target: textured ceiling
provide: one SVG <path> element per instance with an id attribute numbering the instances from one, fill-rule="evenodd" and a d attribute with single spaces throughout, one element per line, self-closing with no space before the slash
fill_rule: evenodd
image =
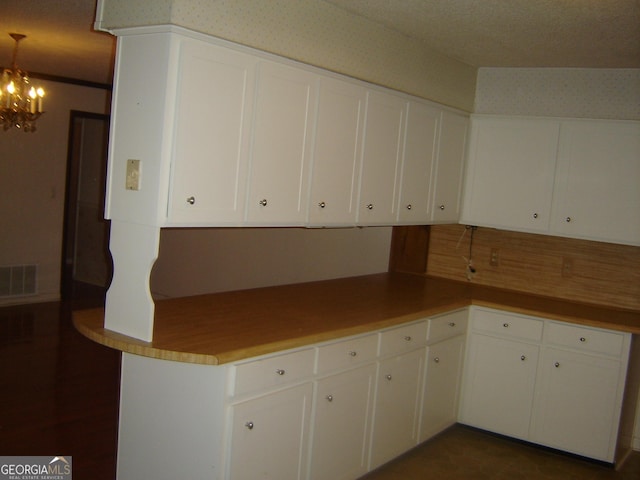
<path id="1" fill-rule="evenodd" d="M 463 62 L 478 67 L 574 67 L 597 68 L 640 68 L 640 0 L 314 0 L 326 2 L 367 18 L 410 37 L 418 38 L 434 49 Z M 13 44 L 8 32 L 20 32 L 29 36 L 21 43 L 18 58 L 18 65 L 30 71 L 103 83 L 110 82 L 112 74 L 114 42 L 110 35 L 93 31 L 96 0 L 0 0 L 0 65 L 9 65 Z"/>

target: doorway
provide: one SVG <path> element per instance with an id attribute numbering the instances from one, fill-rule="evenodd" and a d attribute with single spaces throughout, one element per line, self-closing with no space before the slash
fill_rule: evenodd
<path id="1" fill-rule="evenodd" d="M 112 276 L 112 266 L 108 247 L 110 224 L 104 217 L 109 121 L 110 116 L 80 111 L 71 111 L 69 134 L 63 244 L 63 253 L 61 273 L 61 296 L 62 300 L 103 299 Z"/>

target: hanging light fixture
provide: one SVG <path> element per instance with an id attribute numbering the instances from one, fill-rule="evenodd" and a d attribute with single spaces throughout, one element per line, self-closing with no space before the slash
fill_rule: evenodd
<path id="1" fill-rule="evenodd" d="M 15 33 L 8 34 L 14 39 L 15 43 L 11 68 L 5 68 L 0 79 L 0 121 L 5 131 L 15 127 L 26 132 L 32 132 L 36 130 L 35 122 L 43 114 L 43 98 L 46 92 L 40 87 L 31 85 L 30 80 L 27 73 L 17 67 L 16 60 L 19 42 L 26 37 L 26 35 Z"/>

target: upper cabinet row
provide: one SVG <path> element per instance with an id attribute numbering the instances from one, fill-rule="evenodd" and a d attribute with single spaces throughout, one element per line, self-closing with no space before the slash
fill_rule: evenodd
<path id="1" fill-rule="evenodd" d="M 289 225 L 324 226 L 416 224 L 444 222 L 456 223 L 458 218 L 468 116 L 405 95 L 301 67 L 191 39 L 180 41 L 177 65 L 174 125 L 165 226 Z"/>
<path id="2" fill-rule="evenodd" d="M 640 122 L 625 121 L 520 117 L 472 116 L 471 130 L 461 223 L 633 245 L 640 245 Z"/>

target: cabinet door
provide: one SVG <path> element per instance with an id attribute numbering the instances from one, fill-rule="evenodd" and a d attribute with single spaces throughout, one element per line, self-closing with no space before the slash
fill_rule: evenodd
<path id="1" fill-rule="evenodd" d="M 409 449 L 418 443 L 417 433 L 419 406 L 419 395 L 423 368 L 424 350 L 420 349 L 385 360 L 379 363 L 371 451 L 371 469 L 375 468 Z"/>
<path id="2" fill-rule="evenodd" d="M 230 449 L 229 479 L 271 479 L 276 480 L 304 478 L 306 461 L 308 429 L 312 390 L 311 384 L 304 384 L 290 389 L 270 394 L 232 406 L 231 444 Z"/>
<path id="3" fill-rule="evenodd" d="M 368 451 L 376 365 L 372 364 L 322 379 L 317 382 L 315 396 L 315 412 L 313 421 L 312 448 L 310 467 L 310 478 L 314 480 L 335 480 L 355 478 L 365 474 L 368 464 Z"/>
<path id="4" fill-rule="evenodd" d="M 472 117 L 470 147 L 462 223 L 534 232 L 547 232 L 549 227 L 559 127 L 558 121 L 548 119 Z"/>
<path id="5" fill-rule="evenodd" d="M 465 336 L 458 336 L 435 344 L 428 347 L 426 357 L 426 366 L 424 390 L 419 440 L 423 441 L 435 435 L 456 422 L 458 407 L 458 395 L 463 358 Z"/>
<path id="6" fill-rule="evenodd" d="M 461 423 L 522 439 L 526 439 L 528 435 L 539 351 L 539 346 L 476 334 L 472 334 L 465 364 L 466 368 L 463 381 L 463 393 L 460 414 Z"/>
<path id="7" fill-rule="evenodd" d="M 254 69 L 255 61 L 249 56 L 196 41 L 185 41 L 181 44 L 175 125 L 175 142 L 172 158 L 172 173 L 168 217 L 168 224 L 217 225 L 238 225 L 243 221 L 246 187 L 251 112 L 253 103 Z"/>
<path id="8" fill-rule="evenodd" d="M 431 106 L 416 102 L 410 102 L 407 115 L 407 122 L 402 169 L 402 175 L 398 213 L 398 219 L 400 223 L 417 224 L 427 224 L 430 219 L 429 201 L 430 185 L 433 165 L 436 154 L 438 128 L 440 121 L 440 110 Z"/>
<path id="9" fill-rule="evenodd" d="M 305 221 L 308 192 L 309 160 L 311 149 L 311 135 L 317 95 L 316 85 L 317 77 L 309 72 L 274 63 L 264 61 L 259 64 L 253 130 L 249 190 L 247 210 L 247 223 L 255 225 L 302 225 Z"/>
<path id="10" fill-rule="evenodd" d="M 619 420 L 619 382 L 620 362 L 615 360 L 551 348 L 547 348 L 543 354 L 533 417 L 531 440 L 537 443 L 612 463 L 614 459 L 617 427 Z"/>
<path id="11" fill-rule="evenodd" d="M 360 182 L 358 213 L 358 223 L 365 225 L 389 225 L 394 223 L 396 219 L 396 210 L 398 179 L 400 172 L 402 156 L 403 134 L 407 102 L 399 97 L 370 90 L 367 94 L 367 105 L 365 125 L 362 167 Z"/>
<path id="12" fill-rule="evenodd" d="M 443 110 L 441 120 L 438 144 L 438 153 L 433 182 L 433 198 L 431 204 L 431 218 L 433 223 L 457 223 L 460 215 L 461 192 L 466 148 L 466 141 L 469 121 L 467 117 L 449 112 Z"/>
<path id="13" fill-rule="evenodd" d="M 562 121 L 558 158 L 558 166 L 553 214 L 552 231 L 568 236 L 636 245 L 640 245 L 640 122 L 578 121 Z"/>
<path id="14" fill-rule="evenodd" d="M 361 150 L 364 110 L 366 99 L 366 91 L 362 87 L 330 78 L 321 78 L 320 82 L 314 146 L 312 178 L 308 216 L 308 224 L 313 225 L 354 225 L 356 221 L 358 181 L 360 170 Z"/>

